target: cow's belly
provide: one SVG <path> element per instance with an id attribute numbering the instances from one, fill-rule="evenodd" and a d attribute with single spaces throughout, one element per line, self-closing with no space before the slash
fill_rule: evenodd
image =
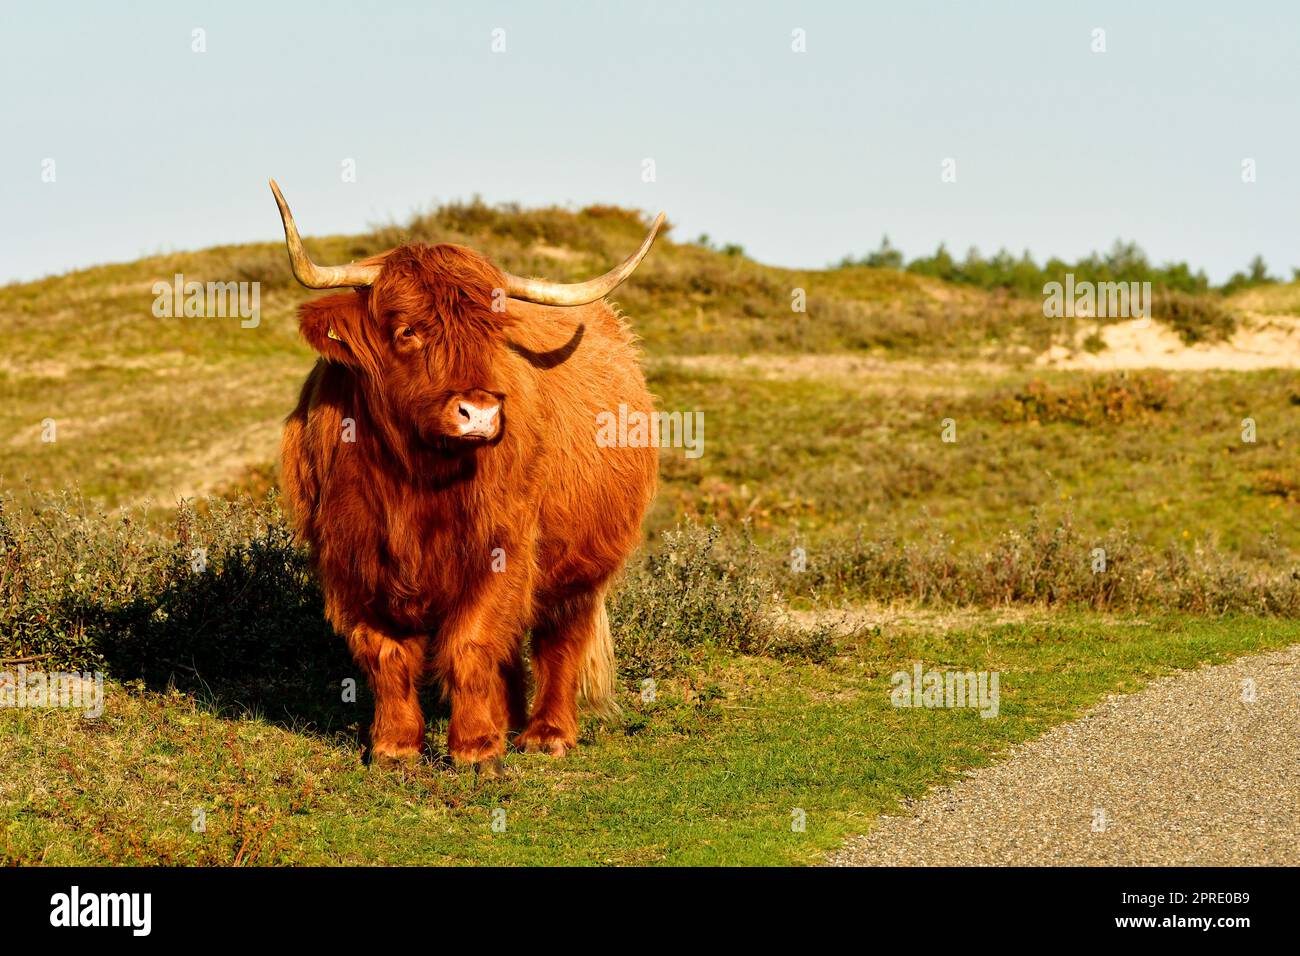
<path id="1" fill-rule="evenodd" d="M 615 449 L 608 466 L 583 478 L 574 478 L 558 492 L 543 496 L 539 517 L 537 593 L 541 600 L 555 600 L 599 586 L 620 568 L 628 555 L 640 544 L 642 523 L 653 495 L 659 454 L 652 448 Z"/>

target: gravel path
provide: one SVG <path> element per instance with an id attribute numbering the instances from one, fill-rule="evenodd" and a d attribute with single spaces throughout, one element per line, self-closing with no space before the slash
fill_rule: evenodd
<path id="1" fill-rule="evenodd" d="M 1300 644 L 1288 649 L 1160 679 L 1137 694 L 1108 697 L 1083 716 L 1015 749 L 1007 760 L 969 773 L 965 779 L 912 803 L 906 816 L 882 817 L 872 831 L 847 843 L 827 861 L 832 865 L 1300 865 Z M 1254 681 L 1254 703 L 1243 700 L 1246 680 Z"/>

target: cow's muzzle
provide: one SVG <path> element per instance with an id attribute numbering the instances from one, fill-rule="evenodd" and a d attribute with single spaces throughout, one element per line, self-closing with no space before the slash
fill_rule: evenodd
<path id="1" fill-rule="evenodd" d="M 496 403 L 488 405 L 475 403 L 463 399 L 456 401 L 456 418 L 459 437 L 470 439 L 490 440 L 496 437 L 500 426 L 500 404 Z"/>

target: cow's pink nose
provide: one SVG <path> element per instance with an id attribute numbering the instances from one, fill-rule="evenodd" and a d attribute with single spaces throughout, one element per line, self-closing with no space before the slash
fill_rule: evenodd
<path id="1" fill-rule="evenodd" d="M 489 438 L 495 433 L 496 425 L 496 419 L 500 405 L 480 406 L 461 400 L 457 405 L 457 410 L 460 421 L 459 428 L 461 436 Z"/>

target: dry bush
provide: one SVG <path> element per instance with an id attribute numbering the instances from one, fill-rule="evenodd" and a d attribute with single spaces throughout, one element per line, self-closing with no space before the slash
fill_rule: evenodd
<path id="1" fill-rule="evenodd" d="M 1018 389 L 996 396 L 992 403 L 995 417 L 1006 423 L 1046 423 L 1063 422 L 1081 425 L 1119 424 L 1148 418 L 1171 407 L 1175 394 L 1174 380 L 1167 374 L 1160 372 L 1135 372 L 1086 377 L 1082 381 L 1064 385 L 1033 379 Z"/>
<path id="2" fill-rule="evenodd" d="M 1138 545 L 1124 529 L 1114 529 L 1102 537 L 1085 539 L 1066 513 L 1051 521 L 1038 514 L 1024 528 L 1005 531 L 990 548 L 959 550 L 938 530 L 919 543 L 904 543 L 894 538 L 873 538 L 861 531 L 825 544 L 808 554 L 808 570 L 800 574 L 785 572 L 779 579 L 791 593 L 812 597 L 826 596 L 838 599 L 990 607 L 1019 604 L 1074 607 L 1113 612 L 1174 611 L 1203 614 L 1243 613 L 1292 616 L 1300 612 L 1300 563 L 1280 561 L 1268 571 L 1246 567 L 1240 560 L 1211 546 L 1183 547 L 1173 542 L 1161 551 Z"/>

